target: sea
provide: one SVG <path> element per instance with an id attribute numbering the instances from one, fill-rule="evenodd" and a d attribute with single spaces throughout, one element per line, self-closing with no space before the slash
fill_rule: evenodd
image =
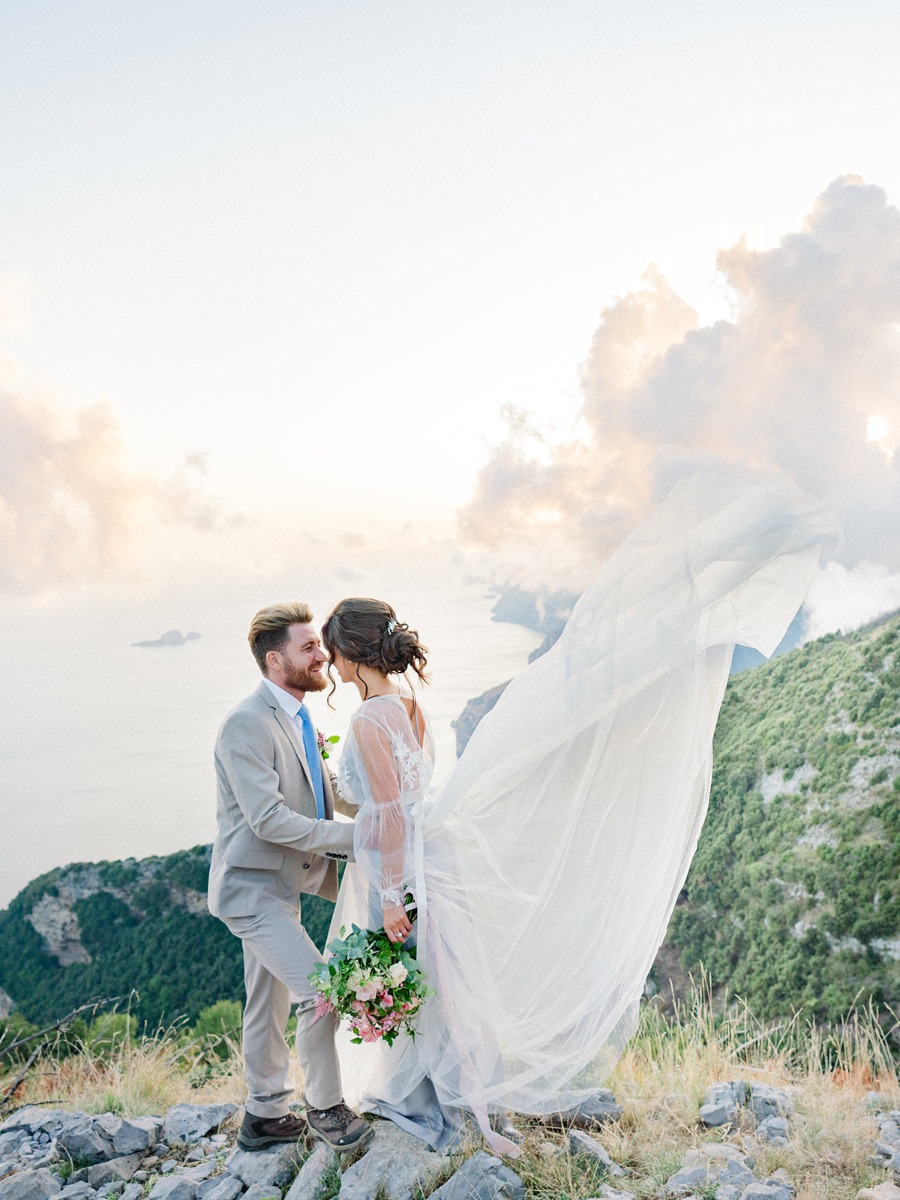
<path id="1" fill-rule="evenodd" d="M 0 905 L 4 908 L 23 886 L 49 869 L 73 863 L 165 854 L 211 841 L 215 832 L 215 785 L 212 756 L 217 730 L 226 712 L 258 685 L 260 676 L 245 641 L 249 620 L 259 603 L 245 595 L 216 596 L 175 603 L 161 595 L 86 602 L 7 605 L 0 626 Z M 389 596 L 401 619 L 417 629 L 429 649 L 430 685 L 420 693 L 433 724 L 437 747 L 436 782 L 446 776 L 455 761 L 455 735 L 451 725 L 469 699 L 521 671 L 542 635 L 522 626 L 491 621 L 494 598 L 483 584 L 444 579 L 437 583 L 401 582 Z M 329 708 L 326 691 L 308 698 L 315 722 L 324 734 L 343 736 L 359 695 L 354 687 L 339 684 Z M 180 645 L 140 647 L 132 643 L 157 639 L 171 629 L 201 635 Z M 328 614 L 324 585 L 304 590 L 318 617 Z"/>

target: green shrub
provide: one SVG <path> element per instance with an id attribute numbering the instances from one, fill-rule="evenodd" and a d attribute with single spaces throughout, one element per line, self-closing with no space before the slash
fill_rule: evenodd
<path id="1" fill-rule="evenodd" d="M 191 1029 L 192 1035 L 199 1041 L 206 1042 L 211 1052 L 223 1060 L 228 1058 L 231 1052 L 229 1043 L 240 1043 L 243 1011 L 241 1004 L 232 1000 L 222 1000 L 201 1010 Z"/>

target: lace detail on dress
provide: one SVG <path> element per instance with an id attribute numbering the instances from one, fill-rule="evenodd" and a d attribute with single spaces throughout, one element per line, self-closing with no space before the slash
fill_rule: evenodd
<path id="1" fill-rule="evenodd" d="M 413 792 L 425 787 L 429 782 L 432 766 L 431 762 L 423 749 L 410 746 L 399 734 L 392 734 L 391 739 L 391 748 L 395 758 L 403 792 Z"/>
<path id="2" fill-rule="evenodd" d="M 351 766 L 350 756 L 343 753 L 338 763 L 337 776 L 338 787 L 342 797 L 351 803 L 359 805 L 361 800 L 358 787 L 354 787 L 357 777 L 357 773 Z"/>

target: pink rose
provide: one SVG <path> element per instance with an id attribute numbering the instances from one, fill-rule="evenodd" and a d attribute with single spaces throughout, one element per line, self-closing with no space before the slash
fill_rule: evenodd
<path id="1" fill-rule="evenodd" d="M 368 1001 L 374 999 L 378 993 L 379 989 L 379 982 L 373 979 L 356 989 L 355 993 L 358 1000 L 363 1001 Z"/>

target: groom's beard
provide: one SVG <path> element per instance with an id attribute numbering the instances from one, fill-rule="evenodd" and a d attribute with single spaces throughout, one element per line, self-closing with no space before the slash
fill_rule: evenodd
<path id="1" fill-rule="evenodd" d="M 315 671 L 308 668 L 294 667 L 288 667 L 284 673 L 284 683 L 286 687 L 299 691 L 308 692 L 317 692 L 325 689 L 327 685 L 326 679 L 321 671 Z"/>

